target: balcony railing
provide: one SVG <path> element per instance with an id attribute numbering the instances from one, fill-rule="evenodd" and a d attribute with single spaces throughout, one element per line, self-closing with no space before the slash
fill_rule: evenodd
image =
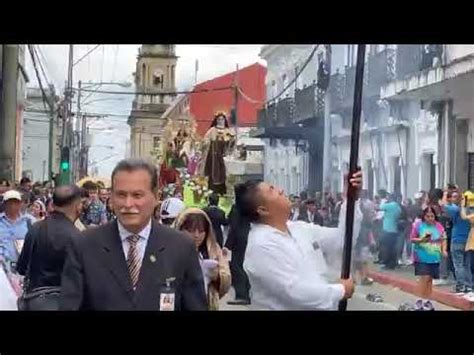
<path id="1" fill-rule="evenodd" d="M 315 91 L 316 85 L 312 85 L 303 89 L 295 91 L 295 114 L 293 118 L 293 123 L 299 123 L 308 119 L 315 116 L 315 108 L 316 104 L 315 97 Z"/>
<path id="2" fill-rule="evenodd" d="M 345 77 L 344 90 L 344 95 L 343 106 L 348 107 L 350 107 L 353 103 L 354 92 L 355 80 L 355 66 L 350 66 L 352 67 L 346 67 Z"/>
<path id="3" fill-rule="evenodd" d="M 328 91 L 330 101 L 331 111 L 339 111 L 343 106 L 344 100 L 345 78 L 344 74 L 336 73 L 331 76 Z"/>
<path id="4" fill-rule="evenodd" d="M 403 79 L 420 71 L 432 68 L 438 63 L 442 63 L 443 49 L 442 45 L 397 45 L 396 62 L 396 79 Z"/>
<path id="5" fill-rule="evenodd" d="M 395 58 L 396 52 L 392 49 L 386 49 L 376 54 L 368 56 L 367 71 L 367 86 L 365 89 L 364 96 L 370 96 L 368 97 L 378 96 L 380 93 L 380 88 L 384 85 L 390 81 L 395 79 Z"/>
<path id="6" fill-rule="evenodd" d="M 285 127 L 291 125 L 293 116 L 293 107 L 294 103 L 293 98 L 289 97 L 279 101 L 277 104 L 276 127 Z"/>

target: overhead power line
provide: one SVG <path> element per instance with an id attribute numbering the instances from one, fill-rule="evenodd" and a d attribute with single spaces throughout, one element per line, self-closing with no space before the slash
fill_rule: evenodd
<path id="1" fill-rule="evenodd" d="M 98 45 L 95 46 L 95 47 L 88 51 L 88 52 L 75 62 L 74 61 L 73 66 L 77 65 L 79 63 L 89 55 L 95 50 L 99 47 L 103 45 L 100 44 Z"/>
<path id="2" fill-rule="evenodd" d="M 88 89 L 81 89 L 81 91 L 86 92 L 91 92 L 105 94 L 129 95 L 148 95 L 152 96 L 167 95 L 191 94 L 192 94 L 209 92 L 227 90 L 233 89 L 233 86 L 227 86 L 225 87 L 215 88 L 209 89 L 205 89 L 186 91 L 159 92 L 134 92 L 112 91 L 107 91 Z M 72 90 L 78 91 L 77 87 Z"/>
<path id="3" fill-rule="evenodd" d="M 45 59 L 45 57 L 42 52 L 40 47 L 39 46 L 35 46 L 37 47 L 34 47 L 35 52 L 36 52 L 39 65 L 44 78 L 49 88 L 51 85 L 50 80 L 48 80 L 48 75 L 47 77 L 46 72 L 43 66 L 43 61 L 47 61 Z M 39 52 L 39 57 L 38 55 Z M 42 58 L 43 60 L 40 59 Z M 46 67 L 46 64 L 45 65 Z"/>
<path id="4" fill-rule="evenodd" d="M 29 44 L 28 47 L 32 61 L 35 72 L 42 95 L 44 107 L 46 111 L 47 109 L 46 105 L 48 105 L 51 113 L 54 109 L 54 108 L 52 104 L 48 98 L 44 90 L 41 78 L 39 72 L 36 57 L 37 54 L 34 49 L 34 46 Z"/>
<path id="5" fill-rule="evenodd" d="M 281 92 L 272 98 L 266 101 L 262 101 L 253 99 L 244 93 L 240 87 L 238 89 L 243 98 L 252 103 L 257 103 L 266 105 L 276 100 L 282 96 L 296 81 L 300 76 L 304 70 L 311 61 L 320 45 L 315 45 L 315 46 L 312 51 L 308 57 L 305 61 L 303 65 L 296 74 L 294 78 L 283 88 Z"/>
<path id="6" fill-rule="evenodd" d="M 256 104 L 265 104 L 266 102 L 264 101 L 256 100 L 249 97 L 242 91 L 241 87 L 238 87 L 238 90 L 242 97 L 251 103 Z"/>

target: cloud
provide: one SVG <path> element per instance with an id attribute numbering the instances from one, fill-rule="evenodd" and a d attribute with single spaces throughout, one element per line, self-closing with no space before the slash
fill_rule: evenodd
<path id="1" fill-rule="evenodd" d="M 261 61 L 258 56 L 261 45 L 177 45 L 176 52 L 178 59 L 176 77 L 178 90 L 189 89 L 194 85 L 195 77 L 195 61 L 199 60 L 198 82 L 202 82 L 235 70 L 237 64 L 241 68 Z M 117 155 L 99 164 L 99 176 L 109 176 L 116 163 L 125 156 L 125 146 L 130 134 L 126 121 L 126 117 L 130 112 L 133 96 L 115 95 L 120 100 L 113 100 L 114 96 L 108 95 L 94 94 L 86 101 L 99 100 L 83 106 L 83 110 L 93 113 L 111 113 L 125 116 L 109 116 L 91 123 L 94 144 L 110 146 L 114 146 L 114 150 L 92 145 L 89 159 L 99 161 L 113 154 Z M 73 78 L 75 88 L 79 79 L 84 83 L 88 81 L 98 82 L 105 81 L 133 82 L 133 73 L 136 68 L 136 62 L 138 51 L 140 45 L 104 45 L 98 48 L 74 67 Z M 50 81 L 54 83 L 58 92 L 63 91 L 67 77 L 68 55 L 69 45 L 39 45 L 39 49 L 43 56 L 42 63 Z M 78 60 L 97 44 L 74 45 L 74 60 Z M 26 61 L 27 71 L 32 80 L 29 86 L 37 86 L 36 76 L 27 52 Z M 134 90 L 110 86 L 106 89 L 121 91 Z M 110 134 L 111 130 L 115 133 Z"/>
<path id="2" fill-rule="evenodd" d="M 198 81 L 205 81 L 235 70 L 237 64 L 242 67 L 261 61 L 258 56 L 261 45 L 177 45 L 175 53 L 179 56 L 176 76 L 178 89 L 188 88 L 194 84 L 195 70 L 195 60 L 199 61 Z M 75 83 L 79 80 L 84 82 L 91 81 L 133 81 L 132 74 L 135 70 L 138 51 L 140 45 L 102 45 L 74 67 L 73 79 Z M 43 63 L 48 76 L 62 90 L 67 77 L 68 55 L 68 45 L 40 45 L 39 47 L 44 56 Z M 95 44 L 88 45 L 74 45 L 74 57 L 76 61 L 93 48 Z M 28 58 L 27 63 L 27 69 L 31 78 L 36 76 Z"/>

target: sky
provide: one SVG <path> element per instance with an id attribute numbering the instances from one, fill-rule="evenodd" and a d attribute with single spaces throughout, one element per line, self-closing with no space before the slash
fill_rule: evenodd
<path id="1" fill-rule="evenodd" d="M 106 177 L 110 175 L 116 163 L 125 156 L 125 147 L 130 135 L 129 127 L 126 123 L 134 96 L 94 94 L 84 101 L 83 111 L 91 113 L 103 113 L 112 115 L 98 120 L 90 120 L 88 125 L 93 136 L 91 148 L 89 154 L 89 160 L 98 166 L 98 175 Z M 194 85 L 195 77 L 195 60 L 199 61 L 197 82 L 202 82 L 235 70 L 237 64 L 241 68 L 257 62 L 265 64 L 258 56 L 262 45 L 176 45 L 176 52 L 178 59 L 176 70 L 176 85 L 178 90 L 190 89 Z M 101 45 L 81 61 L 74 66 L 73 77 L 74 87 L 77 87 L 77 81 L 110 82 L 126 82 L 133 83 L 133 74 L 135 70 L 138 51 L 140 45 Z M 68 45 L 38 45 L 40 58 L 49 83 L 54 84 L 57 91 L 61 92 L 64 88 L 67 77 L 68 53 Z M 26 65 L 28 74 L 31 80 L 28 87 L 38 87 L 35 72 L 31 63 L 29 52 L 26 52 Z M 97 45 L 74 45 L 74 61 L 78 60 Z M 134 87 L 126 88 L 115 86 L 103 86 L 102 90 L 119 91 L 134 91 Z"/>

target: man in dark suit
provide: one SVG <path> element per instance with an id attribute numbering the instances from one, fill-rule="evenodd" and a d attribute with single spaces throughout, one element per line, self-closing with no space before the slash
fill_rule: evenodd
<path id="1" fill-rule="evenodd" d="M 250 223 L 246 218 L 242 216 L 235 204 L 232 207 L 228 217 L 229 223 L 229 230 L 228 237 L 225 244 L 225 248 L 231 251 L 232 255 L 230 263 L 230 267 L 232 279 L 232 285 L 235 291 L 235 299 L 227 302 L 230 305 L 249 305 L 251 302 L 249 293 L 250 289 L 250 285 L 248 277 L 243 267 L 245 256 L 245 251 L 247 246 L 248 236 L 250 229 Z"/>
<path id="2" fill-rule="evenodd" d="M 54 192 L 53 196 L 54 212 L 45 220 L 35 223 L 27 233 L 25 239 L 25 243 L 17 263 L 17 270 L 20 275 L 29 276 L 28 287 L 29 291 L 36 288 L 43 287 L 59 287 L 61 284 L 61 277 L 67 254 L 67 248 L 73 236 L 80 237 L 80 233 L 74 225 L 75 220 L 78 218 L 82 210 L 81 189 L 74 185 L 57 187 Z M 29 275 L 26 275 L 29 267 L 30 270 Z"/>
<path id="3" fill-rule="evenodd" d="M 152 217 L 157 201 L 156 197 L 158 181 L 156 168 L 144 161 L 131 159 L 119 162 L 112 174 L 112 204 L 118 220 L 96 228 L 88 229 L 81 238 L 74 238 L 63 273 L 61 310 L 163 310 L 173 308 L 177 310 L 207 310 L 207 303 L 202 273 L 196 249 L 192 240 L 184 234 L 157 223 Z M 170 308 L 170 300 L 173 304 Z"/>
<path id="4" fill-rule="evenodd" d="M 214 192 L 209 198 L 209 206 L 203 209 L 206 214 L 207 214 L 211 221 L 216 239 L 216 240 L 221 248 L 223 247 L 223 236 L 222 227 L 227 225 L 228 223 L 226 218 L 225 213 L 222 209 L 218 207 L 219 201 L 219 196 Z"/>

